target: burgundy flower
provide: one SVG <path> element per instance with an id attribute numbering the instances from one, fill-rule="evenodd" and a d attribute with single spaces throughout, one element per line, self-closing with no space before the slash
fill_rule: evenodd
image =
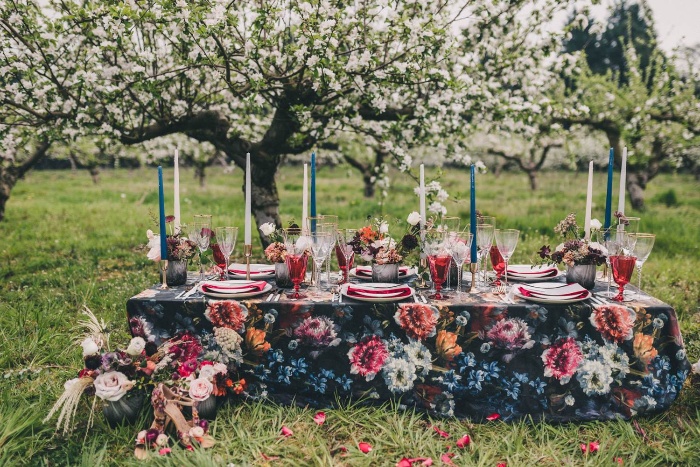
<path id="1" fill-rule="evenodd" d="M 317 347 L 335 346 L 339 344 L 340 340 L 337 336 L 337 327 L 329 317 L 322 316 L 316 317 L 308 317 L 302 321 L 300 325 L 294 330 L 294 336 L 299 339 L 301 344 Z"/>
<path id="2" fill-rule="evenodd" d="M 435 329 L 439 315 L 439 311 L 435 308 L 431 306 L 422 304 L 407 304 L 399 307 L 394 316 L 395 321 L 406 333 L 410 337 L 418 340 L 422 340 L 435 334 Z"/>
<path id="3" fill-rule="evenodd" d="M 544 259 L 548 258 L 551 252 L 549 245 L 546 245 L 542 246 L 538 253 L 541 258 Z"/>
<path id="4" fill-rule="evenodd" d="M 498 322 L 488 331 L 487 336 L 496 348 L 513 351 L 511 350 L 530 349 L 534 344 L 534 340 L 532 340 L 526 322 L 519 318 L 512 318 L 503 320 Z"/>
<path id="5" fill-rule="evenodd" d="M 633 335 L 633 328 L 636 318 L 636 314 L 631 310 L 624 306 L 618 305 L 603 305 L 595 308 L 591 314 L 590 319 L 591 324 L 599 331 L 604 339 L 618 343 L 632 339 Z"/>
<path id="6" fill-rule="evenodd" d="M 558 339 L 554 344 L 544 351 L 541 357 L 544 364 L 544 376 L 560 379 L 570 378 L 575 372 L 580 363 L 583 359 L 583 355 L 579 346 L 572 337 Z"/>
<path id="7" fill-rule="evenodd" d="M 347 353 L 350 360 L 352 374 L 358 374 L 365 377 L 367 381 L 372 380 L 377 373 L 381 370 L 382 366 L 387 359 L 389 355 L 388 349 L 382 340 L 377 336 L 373 335 L 365 338 L 356 345 Z"/>
<path id="8" fill-rule="evenodd" d="M 169 215 L 165 217 L 165 219 L 166 223 L 170 223 L 174 221 L 175 220 L 175 216 L 173 215 Z"/>

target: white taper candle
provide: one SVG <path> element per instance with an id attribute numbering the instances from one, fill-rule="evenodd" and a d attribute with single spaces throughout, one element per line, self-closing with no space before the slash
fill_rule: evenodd
<path id="1" fill-rule="evenodd" d="M 245 212 L 244 217 L 245 221 L 244 236 L 244 245 L 252 245 L 251 230 L 251 176 L 250 157 L 250 153 L 246 153 L 245 183 Z"/>
<path id="2" fill-rule="evenodd" d="M 593 182 L 593 161 L 590 161 L 589 166 L 588 180 L 587 191 L 586 206 L 584 227 L 585 235 L 585 240 L 590 240 L 590 230 L 591 218 L 592 204 Z"/>
<path id="3" fill-rule="evenodd" d="M 626 179 L 627 150 L 626 145 L 623 149 L 621 165 L 620 180 L 619 194 L 618 209 L 617 209 L 620 213 L 624 213 L 625 207 L 625 201 Z"/>
<path id="4" fill-rule="evenodd" d="M 180 230 L 181 222 L 179 183 L 179 151 L 176 147 L 174 154 L 174 229 L 177 234 Z"/>
<path id="5" fill-rule="evenodd" d="M 308 164 L 305 163 L 303 169 L 303 185 L 302 204 L 303 202 L 302 211 L 302 222 L 301 229 L 306 233 L 308 226 Z"/>
<path id="6" fill-rule="evenodd" d="M 426 221 L 426 198 L 425 183 L 424 164 L 420 164 L 419 187 L 419 207 L 420 221 L 421 237 L 424 238 L 424 232 Z"/>

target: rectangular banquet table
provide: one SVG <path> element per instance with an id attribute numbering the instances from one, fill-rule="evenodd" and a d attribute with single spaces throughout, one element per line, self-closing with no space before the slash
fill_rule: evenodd
<path id="1" fill-rule="evenodd" d="M 238 301 L 211 299 L 197 293 L 186 299 L 174 298 L 192 284 L 160 291 L 156 285 L 131 298 L 126 305 L 131 334 L 159 344 L 172 337 L 187 332 L 199 335 L 205 348 L 214 346 L 223 333 L 215 331 L 222 327 L 235 330 L 240 337 L 217 355 L 247 382 L 246 395 L 252 398 L 268 398 L 277 402 L 328 407 L 341 400 L 350 398 L 368 403 L 396 402 L 399 407 L 415 408 L 436 415 L 480 420 L 496 414 L 506 421 L 526 417 L 556 421 L 627 419 L 633 416 L 666 410 L 678 395 L 690 369 L 674 309 L 651 296 L 618 305 L 597 305 L 588 300 L 565 305 L 532 303 L 515 297 L 514 303 L 505 303 L 495 293 L 464 295 L 461 301 L 450 299 L 419 304 L 410 299 L 395 303 L 367 303 L 344 298 L 342 304 L 331 300 L 330 292 L 319 293 L 302 300 L 290 300 L 283 295 L 279 302 L 266 302 L 267 294 Z M 604 291 L 602 283 L 593 292 Z"/>

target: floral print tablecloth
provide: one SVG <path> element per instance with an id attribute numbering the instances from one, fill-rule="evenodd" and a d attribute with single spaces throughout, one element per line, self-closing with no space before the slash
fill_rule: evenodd
<path id="1" fill-rule="evenodd" d="M 619 305 L 595 305 L 588 301 L 567 305 L 540 305 L 516 299 L 516 304 L 507 304 L 490 294 L 469 296 L 462 301 L 448 300 L 426 304 L 408 302 L 373 304 L 347 300 L 343 303 L 331 302 L 331 294 L 319 294 L 312 300 L 267 302 L 265 297 L 241 300 L 211 300 L 197 294 L 185 300 L 175 298 L 183 288 L 161 291 L 154 287 L 128 300 L 127 307 L 130 332 L 157 344 L 177 334 L 195 333 L 247 381 L 245 395 L 251 398 L 269 398 L 278 402 L 327 407 L 342 399 L 353 398 L 369 404 L 394 400 L 399 407 L 415 408 L 435 415 L 480 420 L 489 417 L 511 420 L 529 417 L 554 421 L 625 419 L 636 415 L 665 411 L 679 394 L 690 369 L 674 309 L 652 297 Z"/>

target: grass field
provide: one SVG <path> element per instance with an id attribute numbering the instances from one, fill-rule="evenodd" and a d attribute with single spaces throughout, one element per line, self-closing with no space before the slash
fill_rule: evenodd
<path id="1" fill-rule="evenodd" d="M 147 412 L 139 425 L 110 429 L 100 414 L 86 437 L 87 403 L 80 407 L 78 429 L 67 438 L 54 434 L 53 425 L 41 421 L 63 388 L 62 384 L 81 367 L 80 347 L 73 342 L 81 308 L 86 305 L 113 327 L 113 342 L 128 342 L 124 308 L 127 299 L 158 280 L 156 266 L 145 258 L 146 228 L 156 228 L 152 220 L 157 211 L 157 178 L 155 169 L 105 172 L 99 185 L 94 186 L 87 172 L 34 172 L 18 184 L 7 207 L 6 219 L 0 227 L 0 342 L 0 465 L 137 465 L 132 453 L 135 433 L 149 424 Z M 510 465 L 615 465 L 618 457 L 627 465 L 700 465 L 700 378 L 692 375 L 671 412 L 637 421 L 562 425 L 494 422 L 481 425 L 458 421 L 433 420 L 392 407 L 380 409 L 346 406 L 327 411 L 327 423 L 319 427 L 311 420 L 315 411 L 256 403 L 226 406 L 213 424 L 213 434 L 220 442 L 210 451 L 192 453 L 175 448 L 171 457 L 150 460 L 151 465 L 336 465 L 393 465 L 402 457 L 432 457 L 436 466 L 449 445 L 457 455 L 451 460 L 458 465 L 494 466 L 501 461 Z M 662 175 L 647 190 L 647 211 L 637 214 L 642 218 L 640 230 L 658 235 L 654 249 L 644 268 L 644 288 L 677 309 L 689 356 L 694 363 L 700 356 L 700 191 L 697 182 L 687 175 Z M 531 193 L 524 175 L 504 174 L 496 179 L 491 173 L 478 177 L 478 208 L 497 218 L 498 227 L 522 229 L 522 236 L 513 261 L 528 262 L 543 243 L 554 243 L 552 227 L 570 211 L 576 211 L 582 223 L 587 175 L 559 172 L 542 174 L 540 191 Z M 410 180 L 397 174 L 385 205 L 362 198 L 359 177 L 343 168 L 323 168 L 318 173 L 319 212 L 338 215 L 344 227 L 362 226 L 367 215 L 394 215 L 402 219 L 419 206 Z M 240 170 L 228 175 L 210 171 L 207 188 L 200 189 L 189 170 L 181 172 L 183 220 L 199 213 L 213 213 L 215 225 L 242 225 L 243 201 Z M 299 218 L 301 211 L 301 168 L 285 168 L 278 174 L 282 219 Z M 458 199 L 447 203 L 450 214 L 468 218 L 468 172 L 451 168 L 441 178 L 443 186 Z M 596 174 L 594 217 L 603 219 L 605 174 Z M 474 439 L 470 449 L 459 451 L 453 446 L 457 438 L 468 433 Z M 578 444 L 599 440 L 600 452 L 583 456 Z M 166 204 L 172 207 L 171 172 L 166 171 Z M 283 440 L 278 436 L 282 424 L 294 430 L 295 436 Z M 356 446 L 361 440 L 373 444 L 373 451 L 363 455 Z M 440 439 L 429 427 L 436 423 L 452 437 Z M 266 461 L 263 455 L 280 457 L 275 461 Z"/>

